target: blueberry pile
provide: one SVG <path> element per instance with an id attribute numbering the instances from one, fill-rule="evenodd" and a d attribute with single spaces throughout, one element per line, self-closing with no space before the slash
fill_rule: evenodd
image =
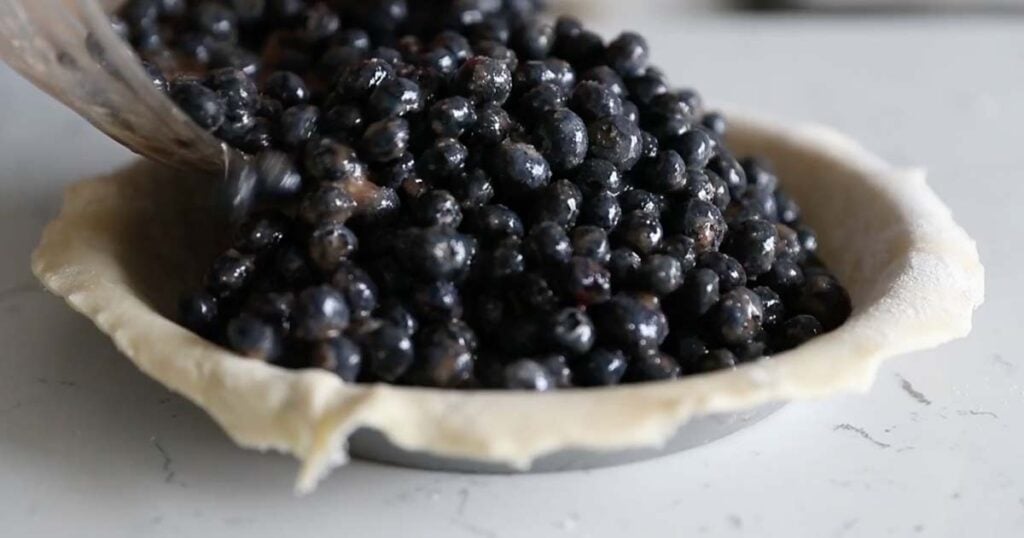
<path id="1" fill-rule="evenodd" d="M 548 23 L 537 0 L 258 0 L 131 0 L 113 25 L 138 51 L 155 84 L 201 127 L 252 157 L 243 179 L 249 214 L 229 249 L 213 262 L 202 289 L 181 299 L 180 319 L 186 327 L 245 356 L 291 368 L 324 368 L 351 382 L 380 382 L 453 388 L 549 389 L 659 380 L 725 368 L 789 349 L 842 324 L 852 311 L 848 294 L 816 256 L 816 239 L 766 161 L 733 156 L 722 142 L 728 123 L 721 114 L 705 110 L 696 91 L 672 88 L 663 73 L 648 63 L 649 47 L 643 36 L 628 31 L 608 42 L 570 17 Z"/>

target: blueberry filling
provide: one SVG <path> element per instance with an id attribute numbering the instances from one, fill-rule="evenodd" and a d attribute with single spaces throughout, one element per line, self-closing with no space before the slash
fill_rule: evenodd
<path id="1" fill-rule="evenodd" d="M 732 154 L 725 142 L 729 119 L 705 107 L 698 92 L 674 88 L 657 68 L 645 37 L 629 31 L 606 41 L 573 18 L 545 19 L 539 0 L 343 1 L 227 2 L 130 0 L 119 14 L 117 31 L 137 49 L 149 80 L 201 128 L 252 157 L 243 206 L 251 209 L 229 249 L 212 262 L 204 282 L 180 301 L 180 322 L 194 332 L 249 358 L 292 368 L 322 368 L 349 382 L 380 382 L 448 388 L 500 388 L 537 391 L 664 380 L 731 367 L 793 348 L 843 324 L 852 311 L 849 295 L 818 258 L 818 238 L 768 161 Z"/>

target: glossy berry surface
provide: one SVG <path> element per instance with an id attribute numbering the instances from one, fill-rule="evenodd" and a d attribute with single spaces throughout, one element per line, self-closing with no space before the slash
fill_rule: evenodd
<path id="1" fill-rule="evenodd" d="M 546 18 L 541 1 L 523 0 L 313 2 L 301 0 L 237 1 L 135 0 L 118 12 L 117 29 L 140 53 L 146 78 L 200 128 L 249 156 L 228 184 L 241 221 L 223 233 L 224 249 L 177 305 L 183 326 L 245 357 L 289 368 L 320 368 L 347 382 L 539 391 L 657 381 L 733 367 L 784 351 L 841 326 L 854 310 L 849 295 L 818 255 L 818 238 L 799 202 L 784 189 L 785 179 L 763 158 L 733 153 L 725 139 L 729 123 L 693 89 L 677 87 L 656 65 L 657 53 L 640 33 L 626 32 L 606 39 L 575 18 Z"/>

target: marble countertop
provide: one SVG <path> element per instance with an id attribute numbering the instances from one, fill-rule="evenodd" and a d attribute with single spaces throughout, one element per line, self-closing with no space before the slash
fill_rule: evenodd
<path id="1" fill-rule="evenodd" d="M 56 214 L 63 185 L 127 163 L 132 156 L 4 68 L 0 73 L 0 313 L 0 520 L 4 536 L 146 537 L 169 536 L 426 536 L 495 538 L 665 536 L 1024 536 L 1024 413 L 1024 366 L 1020 354 L 1022 264 L 1020 205 L 1024 200 L 1024 156 L 1019 129 L 1024 123 L 1024 38 L 1018 21 L 983 18 L 870 19 L 802 18 L 681 19 L 668 14 L 598 11 L 592 17 L 602 29 L 639 28 L 651 36 L 655 59 L 678 83 L 697 85 L 711 104 L 728 101 L 770 114 L 835 125 L 896 164 L 927 166 L 934 187 L 977 241 L 987 272 L 987 297 L 970 338 L 888 362 L 869 393 L 792 404 L 755 426 L 706 446 L 652 461 L 610 469 L 544 475 L 480 476 L 424 472 L 356 462 L 336 472 L 311 496 L 296 499 L 290 491 L 297 464 L 288 458 L 237 449 L 204 413 L 136 371 L 90 323 L 41 290 L 28 270 L 28 258 L 46 221 Z"/>

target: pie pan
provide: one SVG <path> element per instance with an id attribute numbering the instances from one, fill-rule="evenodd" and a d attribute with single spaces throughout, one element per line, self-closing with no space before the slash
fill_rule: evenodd
<path id="1" fill-rule="evenodd" d="M 203 269 L 226 241 L 228 228 L 210 193 L 218 178 L 185 174 L 146 162 L 68 187 L 60 216 L 48 226 L 33 257 L 33 270 L 47 288 L 94 321 L 141 370 L 206 410 L 239 446 L 290 453 L 302 461 L 296 488 L 308 492 L 329 469 L 346 461 L 350 436 L 358 456 L 431 468 L 484 471 L 529 469 L 535 459 L 541 471 L 616 463 L 700 444 L 749 424 L 786 401 L 868 389 L 882 360 L 967 335 L 974 311 L 983 301 L 984 275 L 974 243 L 926 183 L 923 170 L 895 168 L 829 128 L 786 123 L 726 110 L 731 121 L 728 145 L 739 155 L 756 154 L 771 159 L 786 190 L 799 202 L 807 222 L 818 231 L 822 256 L 850 292 L 855 312 L 843 326 L 795 349 L 730 370 L 685 377 L 675 381 L 538 393 L 503 391 L 459 391 L 379 385 L 351 385 L 322 370 L 292 371 L 238 356 L 195 335 L 173 322 L 177 295 L 197 282 Z"/>

